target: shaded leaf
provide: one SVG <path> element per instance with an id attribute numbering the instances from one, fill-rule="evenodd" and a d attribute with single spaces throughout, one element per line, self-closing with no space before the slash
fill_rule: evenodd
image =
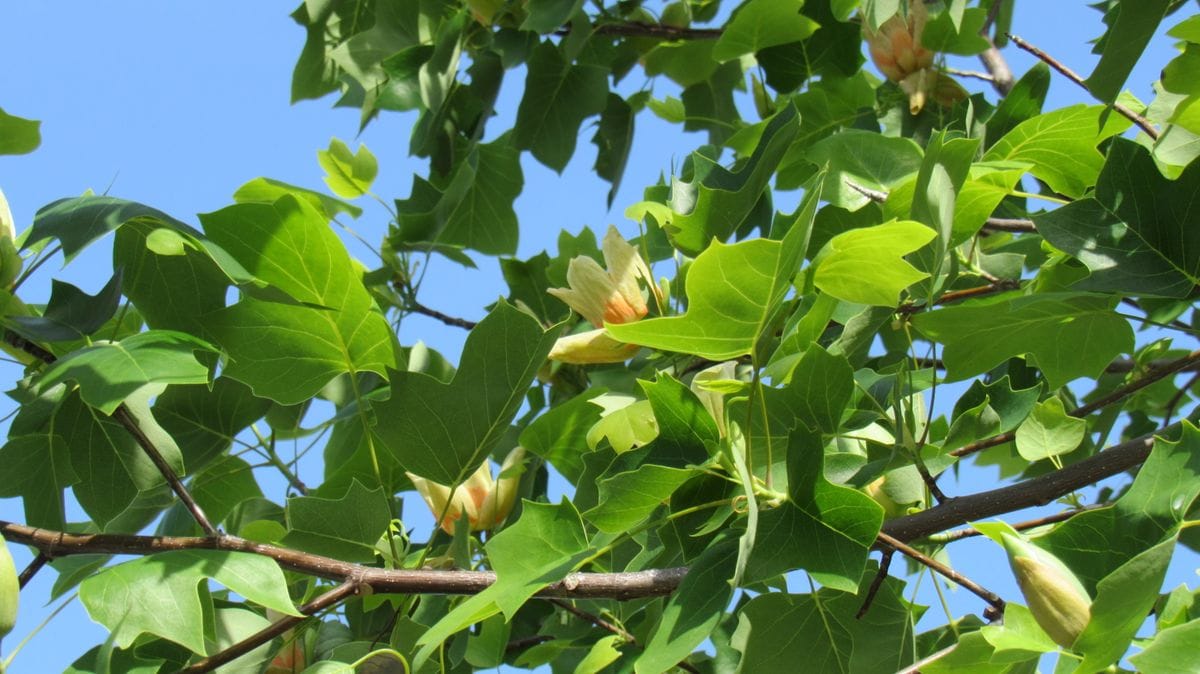
<path id="1" fill-rule="evenodd" d="M 281 543 L 286 546 L 347 561 L 370 562 L 375 558 L 374 546 L 386 532 L 391 516 L 388 500 L 381 488 L 368 489 L 355 479 L 341 499 L 331 499 L 309 496 L 289 498 L 286 511 L 288 533 Z"/>
<path id="2" fill-rule="evenodd" d="M 749 0 L 738 7 L 724 27 L 713 49 L 712 57 L 720 63 L 773 46 L 804 40 L 818 29 L 820 24 L 800 12 L 804 0 Z"/>
<path id="3" fill-rule="evenodd" d="M 561 173 L 574 153 L 579 127 L 585 118 L 602 113 L 605 107 L 608 89 L 605 69 L 589 64 L 572 64 L 552 43 L 544 42 L 535 48 L 527 63 L 528 73 L 513 132 L 513 143 L 517 148 L 530 151 L 543 164 Z"/>

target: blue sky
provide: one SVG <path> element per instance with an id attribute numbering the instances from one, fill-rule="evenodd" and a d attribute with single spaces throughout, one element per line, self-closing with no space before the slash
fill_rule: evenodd
<path id="1" fill-rule="evenodd" d="M 52 200 L 92 190 L 146 203 L 194 224 L 196 214 L 227 206 L 236 187 L 261 175 L 316 189 L 324 188 L 315 155 L 334 137 L 366 143 L 379 158 L 380 173 L 374 189 L 385 200 L 407 196 L 413 172 L 424 172 L 422 163 L 406 155 L 412 114 L 385 113 L 358 136 L 358 111 L 331 108 L 333 98 L 289 105 L 291 68 L 303 42 L 304 32 L 288 18 L 294 2 L 149 3 L 123 0 L 98 3 L 78 1 L 2 3 L 0 24 L 6 27 L 0 58 L 6 67 L 0 90 L 0 106 L 12 114 L 42 120 L 43 146 L 31 156 L 0 157 L 0 182 L 20 229 L 27 227 L 37 209 Z M 705 140 L 700 134 L 686 134 L 644 112 L 638 118 L 634 153 L 611 212 L 604 207 L 608 185 L 592 174 L 591 128 L 582 129 L 575 158 L 561 176 L 524 156 L 525 188 L 517 203 L 521 227 L 520 258 L 550 247 L 560 229 L 576 231 L 585 225 L 600 233 L 611 222 L 630 235 L 637 230 L 620 212 Z M 1096 60 L 1087 42 L 1103 32 L 1100 16 L 1082 1 L 1017 2 L 1016 32 L 1086 75 Z M 483 307 L 505 292 L 495 262 L 484 258 L 477 273 L 434 262 L 420 299 L 448 313 L 477 320 Z M 15 659 L 13 673 L 59 671 L 90 645 L 104 640 L 104 634 L 74 602 Z M 101 243 L 62 271 L 54 260 L 24 287 L 27 300 L 44 301 L 52 274 L 95 293 L 112 274 L 108 248 Z M 975 541 L 955 544 L 953 561 L 982 583 L 1006 596 L 1015 596 L 1015 586 L 990 544 Z M 405 320 L 400 338 L 406 344 L 421 338 L 456 361 L 465 334 L 419 316 Z M 44 571 L 24 595 L 18 630 L 5 641 L 6 653 L 43 619 L 52 574 Z M 1127 85 L 1143 101 L 1151 98 L 1150 84 L 1175 50 L 1160 32 Z M 510 72 L 501 94 L 502 117 L 489 125 L 493 132 L 508 128 L 515 112 L 524 75 Z M 351 225 L 369 241 L 377 242 L 386 228 L 387 213 L 364 199 L 365 215 Z M 1088 100 L 1084 91 L 1056 76 L 1051 87 L 1049 108 Z M 1196 557 L 1180 554 L 1172 571 L 1171 582 L 1195 584 Z M 975 598 L 958 591 L 950 602 L 955 615 L 983 609 Z M 1010 47 L 1005 52 L 1017 76 L 1033 64 L 1029 56 Z M 0 519 L 22 520 L 19 499 L 0 500 Z M 986 474 L 975 484 L 957 485 L 958 492 L 994 486 Z M 0 366 L 0 381 L 13 382 L 21 375 L 16 368 Z M 371 267 L 370 251 L 351 244 L 351 251 Z M 674 93 L 666 83 L 656 83 L 657 96 Z M 15 551 L 19 567 L 30 557 L 23 550 Z M 12 409 L 0 400 L 0 415 Z M 972 58 L 963 67 L 980 68 Z"/>

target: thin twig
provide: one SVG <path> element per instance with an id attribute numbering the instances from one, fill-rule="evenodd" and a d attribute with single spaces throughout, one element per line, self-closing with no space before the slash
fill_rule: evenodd
<path id="1" fill-rule="evenodd" d="M 942 305 L 962 300 L 1013 290 L 1020 289 L 1020 281 L 1015 279 L 1001 279 L 995 282 L 980 286 L 950 291 L 942 294 L 933 304 Z M 924 309 L 928 305 L 912 304 L 906 304 L 898 307 L 897 312 L 903 314 L 912 314 Z"/>
<path id="2" fill-rule="evenodd" d="M 859 610 L 856 614 L 856 619 L 861 619 L 866 615 L 874 601 L 878 591 L 887 577 L 891 561 L 895 551 L 893 548 L 886 548 L 881 551 L 881 557 L 878 570 L 874 578 L 865 595 L 864 600 Z"/>
<path id="3" fill-rule="evenodd" d="M 123 402 L 112 414 L 112 418 L 120 424 L 134 439 L 158 469 L 174 493 L 178 496 L 202 530 L 209 536 L 220 536 L 221 534 L 210 522 L 200 506 L 196 502 L 173 469 L 166 461 L 148 436 L 142 431 L 133 415 Z M 5 330 L 4 338 L 7 343 L 25 352 L 47 364 L 51 364 L 57 361 L 57 357 L 47 350 L 10 330 Z"/>
<path id="4" fill-rule="evenodd" d="M 1081 418 L 1093 412 L 1126 398 L 1136 392 L 1166 377 L 1176 373 L 1200 362 L 1200 350 L 1195 350 L 1188 355 L 1159 367 L 1148 370 L 1145 375 L 1114 390 L 1101 398 L 1076 408 L 1070 412 L 1070 416 Z M 1009 431 L 964 446 L 950 452 L 951 456 L 962 457 L 1012 441 L 1015 437 L 1015 432 Z"/>
<path id="5" fill-rule="evenodd" d="M 996 594 L 985 588 L 958 572 L 906 544 L 902 541 L 881 531 L 878 535 L 879 542 L 898 551 L 980 597 L 999 612 L 1003 613 L 1005 601 Z"/>
<path id="6" fill-rule="evenodd" d="M 122 403 L 114 412 L 112 416 L 134 439 L 157 468 L 173 491 L 203 531 L 209 536 L 218 537 L 222 535 L 210 521 L 200 505 L 195 500 L 174 470 L 143 431 L 126 405 Z"/>
<path id="7" fill-rule="evenodd" d="M 19 588 L 23 590 L 36 574 L 39 571 L 52 559 L 49 556 L 40 551 L 22 571 L 19 576 Z"/>
<path id="8" fill-rule="evenodd" d="M 515 639 L 507 643 L 505 649 L 506 653 L 510 653 L 522 650 L 529 647 L 538 645 L 546 642 L 555 640 L 555 637 L 548 635 L 533 635 L 531 636 Z"/>
<path id="9" fill-rule="evenodd" d="M 477 324 L 476 322 L 452 316 L 421 304 L 415 298 L 411 298 L 406 305 L 407 310 L 430 317 L 452 327 L 457 327 L 468 330 L 472 330 Z"/>
<path id="10" fill-rule="evenodd" d="M 1172 397 L 1167 403 L 1164 418 L 1163 427 L 1168 426 L 1173 415 L 1177 407 L 1183 398 L 1191 388 L 1200 378 L 1200 373 L 1195 373 Z"/>
<path id="11" fill-rule="evenodd" d="M 889 193 L 883 191 L 875 190 L 859 184 L 846 178 L 844 181 L 847 186 L 872 201 L 878 203 L 886 202 Z"/>
<path id="12" fill-rule="evenodd" d="M 600 617 L 577 607 L 568 601 L 550 597 L 547 601 L 581 619 L 620 637 L 627 643 L 637 647 L 638 643 L 635 637 L 623 628 Z"/>
<path id="13" fill-rule="evenodd" d="M 994 82 L 995 78 L 992 74 L 984 72 L 968 70 L 963 70 L 955 68 L 945 68 L 943 72 L 960 77 L 978 79 L 989 82 Z"/>
<path id="14" fill-rule="evenodd" d="M 360 586 L 356 581 L 351 580 L 343 583 L 319 596 L 298 609 L 302 616 L 286 616 L 248 637 L 210 656 L 204 658 L 181 670 L 180 673 L 197 674 L 211 671 L 244 655 L 291 629 L 311 616 L 335 605 L 356 593 Z"/>
<path id="15" fill-rule="evenodd" d="M 1011 525 L 1016 531 L 1022 531 L 1060 522 L 1067 520 L 1081 513 L 1107 506 L 1101 505 L 1091 505 L 1085 507 L 1061 512 L 1017 523 Z M 976 529 L 968 527 L 929 537 L 930 541 L 942 544 L 958 541 L 963 539 L 983 535 Z"/>
<path id="16" fill-rule="evenodd" d="M 1086 90 L 1090 91 L 1084 79 L 1064 64 L 1048 54 L 1019 37 L 1010 33 L 1006 33 L 1007 37 L 1012 40 L 1014 44 L 1041 60 L 1064 76 Z M 1111 104 L 1114 110 L 1131 121 L 1138 126 L 1153 140 L 1158 140 L 1159 132 L 1148 119 L 1122 104 L 1115 102 Z"/>
<path id="17" fill-rule="evenodd" d="M 926 486 L 934 500 L 938 503 L 945 502 L 948 498 L 937 483 L 937 478 L 930 473 L 918 454 L 914 453 L 914 463 L 922 480 Z"/>

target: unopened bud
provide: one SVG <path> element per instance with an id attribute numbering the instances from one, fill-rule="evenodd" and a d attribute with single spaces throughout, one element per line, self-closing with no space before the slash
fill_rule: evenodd
<path id="1" fill-rule="evenodd" d="M 1055 556 L 1043 549 L 1017 536 L 1003 532 L 1001 539 L 1008 554 L 1011 567 L 1031 613 L 1043 630 L 1057 643 L 1066 648 L 1070 648 L 1089 622 L 1091 598 L 1076 576 Z"/>
<path id="2" fill-rule="evenodd" d="M 0 639 L 12 631 L 16 622 L 20 587 L 18 575 L 12 558 L 4 538 L 0 534 Z"/>

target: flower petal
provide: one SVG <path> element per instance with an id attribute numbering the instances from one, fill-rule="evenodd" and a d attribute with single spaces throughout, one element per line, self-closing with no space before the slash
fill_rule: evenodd
<path id="1" fill-rule="evenodd" d="M 635 354 L 639 347 L 635 345 L 619 342 L 607 335 L 605 329 L 599 329 L 559 338 L 549 354 L 550 359 L 565 363 L 580 364 L 591 364 L 624 362 Z"/>

